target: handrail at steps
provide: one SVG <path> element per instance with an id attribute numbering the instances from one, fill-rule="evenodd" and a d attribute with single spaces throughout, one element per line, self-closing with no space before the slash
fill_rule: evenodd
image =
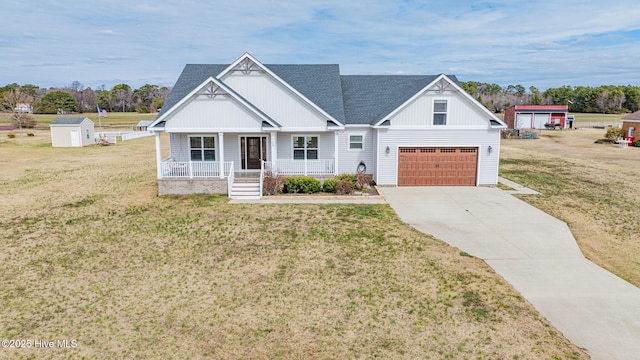
<path id="1" fill-rule="evenodd" d="M 232 189 L 234 181 L 234 174 L 233 163 L 232 161 L 229 167 L 229 173 L 227 178 L 228 180 L 228 197 L 231 198 Z"/>
<path id="2" fill-rule="evenodd" d="M 265 171 L 266 161 L 261 161 L 261 167 L 259 185 L 259 197 L 261 198 L 263 194 L 264 173 Z"/>

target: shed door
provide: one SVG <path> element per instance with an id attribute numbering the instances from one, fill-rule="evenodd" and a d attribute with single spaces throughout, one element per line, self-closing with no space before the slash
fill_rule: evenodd
<path id="1" fill-rule="evenodd" d="M 444 148 L 422 147 L 403 147 L 399 149 L 398 168 L 398 186 L 475 186 L 476 182 L 478 162 L 478 148 L 472 147 Z"/>
<path id="2" fill-rule="evenodd" d="M 70 133 L 71 139 L 71 146 L 81 146 L 81 144 L 80 133 L 78 129 L 72 129 Z"/>

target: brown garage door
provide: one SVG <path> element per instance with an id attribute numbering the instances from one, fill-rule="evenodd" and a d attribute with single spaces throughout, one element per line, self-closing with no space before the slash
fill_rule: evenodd
<path id="1" fill-rule="evenodd" d="M 455 148 L 411 147 L 401 147 L 399 150 L 398 169 L 398 186 L 475 186 L 478 160 L 478 148 L 469 148 L 465 147 Z"/>

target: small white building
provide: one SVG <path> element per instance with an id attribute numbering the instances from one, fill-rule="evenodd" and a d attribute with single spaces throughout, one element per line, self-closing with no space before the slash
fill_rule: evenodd
<path id="1" fill-rule="evenodd" d="M 147 131 L 149 126 L 153 123 L 153 120 L 142 120 L 132 129 L 135 131 Z"/>
<path id="2" fill-rule="evenodd" d="M 77 147 L 91 145 L 95 144 L 94 127 L 94 123 L 89 118 L 83 117 L 63 117 L 59 118 L 56 118 L 50 125 L 52 144 L 53 147 Z"/>

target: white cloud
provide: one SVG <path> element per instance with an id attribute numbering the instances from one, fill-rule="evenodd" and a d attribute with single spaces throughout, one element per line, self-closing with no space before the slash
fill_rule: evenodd
<path id="1" fill-rule="evenodd" d="M 77 80 L 88 83 L 101 81 L 108 86 L 130 80 L 132 87 L 164 78 L 162 85 L 172 85 L 185 63 L 229 63 L 246 51 L 266 63 L 339 63 L 344 73 L 371 74 L 411 73 L 423 74 L 454 73 L 463 81 L 474 80 L 502 84 L 521 83 L 542 88 L 565 85 L 599 85 L 603 83 L 622 84 L 637 82 L 640 33 L 640 8 L 635 0 L 611 0 L 606 3 L 560 0 L 543 4 L 533 1 L 512 0 L 443 2 L 439 1 L 377 1 L 357 2 L 340 0 L 312 1 L 280 1 L 258 0 L 243 2 L 178 0 L 134 3 L 122 0 L 88 2 L 70 0 L 61 5 L 27 6 L 18 2 L 9 2 L 2 10 L 8 13 L 23 13 L 21 31 L 6 22 L 0 24 L 3 37 L 0 46 L 5 50 L 0 61 L 0 78 L 8 82 L 31 83 L 47 86 Z M 19 64 L 42 64 L 29 67 L 29 73 L 13 71 Z"/>
<path id="2" fill-rule="evenodd" d="M 104 35 L 117 36 L 121 36 L 125 35 L 123 33 L 114 31 L 110 29 L 107 29 L 103 30 L 99 30 L 98 33 Z"/>

